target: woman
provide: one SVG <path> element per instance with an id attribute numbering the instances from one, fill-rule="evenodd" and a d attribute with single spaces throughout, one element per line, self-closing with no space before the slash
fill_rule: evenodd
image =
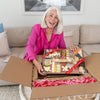
<path id="1" fill-rule="evenodd" d="M 65 49 L 66 47 L 63 36 L 63 30 L 62 32 L 63 26 L 61 15 L 59 9 L 55 7 L 50 7 L 44 14 L 42 24 L 41 22 L 41 26 L 40 24 L 36 24 L 32 29 L 32 31 L 27 44 L 26 47 L 26 53 L 24 57 L 24 59 L 28 60 L 33 63 L 36 67 L 39 73 L 39 74 L 44 75 L 42 72 L 43 71 L 42 66 L 38 61 L 36 57 L 37 54 L 43 54 L 44 49 L 56 49 L 58 48 L 56 47 Z M 72 49 L 76 49 L 77 48 L 73 46 L 69 47 Z"/>

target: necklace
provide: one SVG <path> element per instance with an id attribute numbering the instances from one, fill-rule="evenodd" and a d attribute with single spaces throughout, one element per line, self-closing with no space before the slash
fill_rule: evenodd
<path id="1" fill-rule="evenodd" d="M 47 27 L 46 32 L 46 34 L 52 34 L 53 30 L 54 29 L 48 29 Z"/>
<path id="2" fill-rule="evenodd" d="M 51 40 L 52 32 L 54 30 L 46 29 L 46 35 L 48 42 Z"/>

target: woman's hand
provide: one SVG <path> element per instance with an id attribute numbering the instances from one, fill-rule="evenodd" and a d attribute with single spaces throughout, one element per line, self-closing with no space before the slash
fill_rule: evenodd
<path id="1" fill-rule="evenodd" d="M 74 51 L 78 49 L 78 47 L 73 45 L 71 47 L 70 45 L 70 50 Z"/>
<path id="2" fill-rule="evenodd" d="M 39 62 L 35 59 L 34 58 L 33 63 L 36 67 L 39 73 L 39 74 L 44 75 L 46 75 L 42 73 L 43 69 L 41 63 Z"/>

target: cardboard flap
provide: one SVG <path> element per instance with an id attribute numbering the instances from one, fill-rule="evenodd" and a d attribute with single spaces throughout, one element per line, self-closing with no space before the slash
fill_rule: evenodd
<path id="1" fill-rule="evenodd" d="M 30 63 L 27 61 L 23 59 L 21 59 L 17 57 L 11 56 L 10 60 L 8 62 L 5 67 L 3 71 L 0 75 L 0 79 L 11 82 L 24 85 L 26 86 L 30 86 L 31 88 L 32 78 L 32 67 L 33 67 L 32 63 Z"/>
<path id="2" fill-rule="evenodd" d="M 86 66 L 87 69 L 89 73 L 99 81 L 100 81 L 100 53 L 93 53 L 93 54 L 87 57 Z"/>
<path id="3" fill-rule="evenodd" d="M 100 91 L 100 83 L 95 83 L 91 84 L 93 83 L 87 83 L 89 84 L 84 84 L 70 85 L 55 86 L 47 87 L 33 88 L 32 89 L 31 99 L 33 100 L 33 99 L 48 98 L 58 97 L 67 96 L 77 95 L 88 94 L 99 93 Z"/>

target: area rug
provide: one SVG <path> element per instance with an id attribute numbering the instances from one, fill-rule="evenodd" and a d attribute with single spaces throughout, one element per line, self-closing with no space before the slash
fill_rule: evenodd
<path id="1" fill-rule="evenodd" d="M 19 86 L 0 86 L 0 100 L 22 100 L 20 99 L 19 90 Z"/>

